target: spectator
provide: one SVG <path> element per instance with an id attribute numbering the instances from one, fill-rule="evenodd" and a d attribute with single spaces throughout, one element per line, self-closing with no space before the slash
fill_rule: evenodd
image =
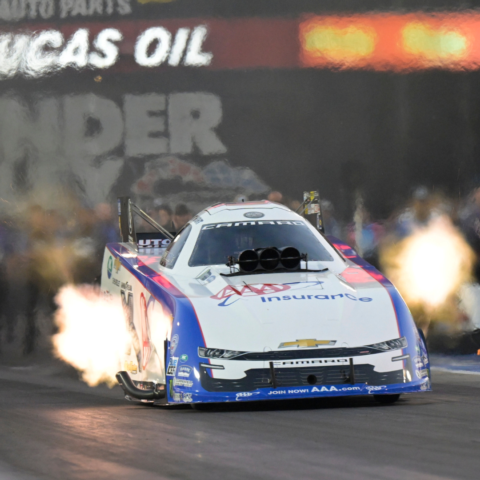
<path id="1" fill-rule="evenodd" d="M 413 193 L 411 206 L 406 209 L 400 214 L 396 223 L 395 233 L 399 239 L 410 236 L 417 228 L 427 226 L 429 222 L 440 214 L 440 212 L 432 198 L 427 188 L 423 186 L 420 186 L 415 189 Z"/>
<path id="2" fill-rule="evenodd" d="M 379 263 L 378 250 L 379 244 L 385 233 L 383 225 L 379 222 L 372 221 L 371 215 L 362 202 L 358 204 L 357 208 L 354 215 L 354 221 L 347 226 L 347 242 L 354 247 L 358 254 L 364 258 L 368 262 L 377 268 L 380 267 Z"/>
<path id="3" fill-rule="evenodd" d="M 470 196 L 470 202 L 461 214 L 461 229 L 467 241 L 475 253 L 476 257 L 476 262 L 474 268 L 474 272 L 477 282 L 480 283 L 480 187 L 475 189 Z"/>
<path id="4" fill-rule="evenodd" d="M 95 216 L 95 224 L 94 231 L 96 240 L 102 247 L 102 251 L 106 243 L 113 243 L 119 241 L 118 224 L 114 219 L 112 206 L 107 203 L 100 203 L 94 208 Z"/>
<path id="5" fill-rule="evenodd" d="M 169 232 L 175 232 L 175 226 L 173 222 L 173 213 L 171 207 L 167 204 L 161 204 L 156 211 L 156 215 L 159 224 Z"/>
<path id="6" fill-rule="evenodd" d="M 288 205 L 291 210 L 295 212 L 298 212 L 302 204 L 300 201 L 296 200 L 291 200 Z"/>
<path id="7" fill-rule="evenodd" d="M 334 207 L 332 203 L 328 200 L 322 200 L 321 203 L 322 214 L 325 233 L 326 235 L 330 235 L 335 237 L 340 238 L 341 233 L 339 225 L 334 215 Z"/>
<path id="8" fill-rule="evenodd" d="M 283 197 L 282 193 L 281 193 L 278 191 L 273 191 L 268 195 L 267 199 L 272 202 L 278 203 L 282 203 Z"/>
<path id="9" fill-rule="evenodd" d="M 192 219 L 192 215 L 188 208 L 185 204 L 178 204 L 175 209 L 173 217 L 173 223 L 175 228 L 175 232 L 179 232 L 188 221 Z"/>

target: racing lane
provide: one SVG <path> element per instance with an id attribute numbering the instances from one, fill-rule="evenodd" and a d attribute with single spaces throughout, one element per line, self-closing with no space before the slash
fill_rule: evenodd
<path id="1" fill-rule="evenodd" d="M 124 401 L 119 388 L 89 388 L 56 366 L 0 369 L 0 479 L 29 480 L 44 479 L 209 479 L 290 479 L 294 478 L 377 479 L 395 479 L 478 478 L 480 466 L 480 375 L 473 375 L 433 372 L 434 392 L 409 396 L 392 406 L 381 406 L 368 397 L 343 399 L 235 405 L 208 411 L 197 411 L 187 407 L 171 409 L 135 405 Z"/>

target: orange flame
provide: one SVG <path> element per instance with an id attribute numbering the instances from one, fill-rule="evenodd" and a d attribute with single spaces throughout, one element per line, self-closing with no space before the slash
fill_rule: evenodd
<path id="1" fill-rule="evenodd" d="M 462 284 L 468 281 L 471 271 L 473 259 L 473 254 L 470 248 L 462 236 L 447 217 L 440 217 L 431 221 L 427 227 L 419 229 L 409 237 L 404 240 L 395 248 L 387 254 L 386 269 L 387 276 L 391 279 L 405 298 L 409 306 L 422 305 L 431 310 L 442 307 L 451 295 L 457 293 Z"/>
<path id="2" fill-rule="evenodd" d="M 94 386 L 104 382 L 111 386 L 116 384 L 115 374 L 122 369 L 122 362 L 129 339 L 125 324 L 124 315 L 120 299 L 116 297 L 106 297 L 102 295 L 99 288 L 88 286 L 75 287 L 70 284 L 61 288 L 55 300 L 59 306 L 55 316 L 55 322 L 60 332 L 53 337 L 54 353 L 57 357 L 69 363 L 82 373 L 82 378 L 89 386 Z"/>

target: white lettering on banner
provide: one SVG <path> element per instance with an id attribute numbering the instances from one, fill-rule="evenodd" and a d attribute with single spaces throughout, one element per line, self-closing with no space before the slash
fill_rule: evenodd
<path id="1" fill-rule="evenodd" d="M 123 35 L 118 29 L 108 28 L 101 31 L 92 41 L 91 49 L 88 29 L 81 28 L 74 33 L 69 39 L 65 39 L 62 33 L 56 30 L 47 30 L 34 35 L 18 34 L 0 34 L 0 77 L 10 77 L 18 73 L 30 77 L 37 77 L 70 67 L 81 69 L 89 67 L 104 69 L 113 66 L 119 58 L 119 44 L 123 39 Z M 193 67 L 204 67 L 210 65 L 214 54 L 202 50 L 208 31 L 206 26 L 200 25 L 192 29 L 186 28 L 179 28 L 173 37 L 172 32 L 161 26 L 149 28 L 138 36 L 134 51 L 134 58 L 137 64 L 144 67 L 156 67 L 165 63 L 172 67 L 180 66 L 183 57 L 183 65 Z M 72 15 L 84 10 L 86 0 L 67 0 L 73 2 Z M 203 124 L 209 119 L 214 122 L 218 122 L 215 109 L 203 119 Z M 193 122 L 193 126 L 198 128 L 198 123 Z"/>
<path id="2" fill-rule="evenodd" d="M 193 30 L 190 42 L 188 46 L 186 55 L 185 60 L 185 65 L 190 66 L 208 66 L 211 62 L 213 57 L 212 53 L 202 52 L 202 47 L 207 35 L 207 28 L 204 26 L 199 26 Z"/>
<path id="3" fill-rule="evenodd" d="M 77 68 L 83 68 L 87 66 L 88 62 L 88 29 L 81 29 L 74 33 L 64 49 L 58 59 L 59 66 L 64 67 L 69 66 L 73 66 Z"/>
<path id="4" fill-rule="evenodd" d="M 0 0 L 0 20 L 11 22 L 26 19 L 48 19 L 57 14 L 60 18 L 75 17 L 110 16 L 116 14 L 124 16 L 133 12 L 130 4 L 130 0 L 60 0 L 56 3 L 56 0 Z M 58 2 L 58 11 L 55 7 Z"/>
<path id="5" fill-rule="evenodd" d="M 123 122 L 121 109 L 111 100 L 91 94 L 67 96 L 64 100 L 65 134 L 65 154 L 69 156 L 99 156 L 112 150 L 121 142 L 123 131 Z"/>
<path id="6" fill-rule="evenodd" d="M 99 202 L 106 198 L 123 165 L 123 155 L 117 156 L 112 153 L 123 149 L 125 156 L 132 158 L 161 153 L 178 153 L 180 145 L 184 154 L 214 155 L 219 152 L 225 152 L 226 148 L 216 134 L 215 129 L 219 124 L 211 120 L 216 117 L 219 123 L 223 113 L 220 99 L 213 94 L 202 92 L 187 93 L 168 95 L 158 94 L 136 95 L 126 95 L 122 105 L 109 99 L 92 94 L 70 95 L 55 97 L 42 96 L 32 98 L 33 108 L 29 108 L 21 98 L 8 95 L 0 96 L 0 158 L 2 162 L 2 174 L 0 178 L 0 190 L 4 199 L 9 192 L 14 195 L 12 188 L 16 165 L 25 158 L 35 158 L 29 162 L 25 183 L 33 185 L 48 185 L 70 171 L 84 185 L 85 193 L 92 201 Z M 177 120 L 189 116 L 193 117 L 191 122 Z M 52 162 L 51 157 L 57 158 L 58 162 Z M 101 162 L 93 161 L 101 157 Z M 185 136 L 186 142 L 180 141 Z"/>
<path id="7" fill-rule="evenodd" d="M 203 152 L 207 152 L 210 154 L 219 154 L 226 153 L 227 149 L 212 130 L 222 121 L 222 108 L 220 98 L 215 95 L 207 93 L 198 94 L 196 93 L 182 93 L 169 95 L 169 114 L 170 148 L 171 153 L 182 154 L 187 154 L 193 151 L 194 144 Z"/>
<path id="8" fill-rule="evenodd" d="M 177 66 L 179 65 L 185 50 L 189 36 L 190 32 L 190 28 L 179 28 L 175 37 L 170 53 L 168 63 L 171 66 Z"/>
<path id="9" fill-rule="evenodd" d="M 187 48 L 187 41 L 190 30 L 183 28 L 178 30 L 172 46 L 172 35 L 168 30 L 162 27 L 154 27 L 150 28 L 141 34 L 138 38 L 135 47 L 135 60 L 139 65 L 147 67 L 154 67 L 162 64 L 169 58 L 168 63 L 172 66 L 178 66 L 186 47 L 186 52 L 184 65 L 197 67 L 210 65 L 213 57 L 212 53 L 202 52 L 202 47 L 207 35 L 207 29 L 204 25 L 193 28 Z M 155 45 L 153 51 L 151 51 L 153 45 Z"/>
<path id="10" fill-rule="evenodd" d="M 60 47 L 63 43 L 63 37 L 60 32 L 53 30 L 47 30 L 34 36 L 29 43 L 24 55 L 23 61 L 20 62 L 20 67 L 27 76 L 37 77 L 50 72 L 58 68 L 59 58 L 58 52 L 52 50 Z"/>
<path id="11" fill-rule="evenodd" d="M 135 47 L 135 60 L 140 66 L 151 67 L 158 66 L 165 61 L 170 51 L 171 45 L 171 33 L 163 27 L 154 27 L 147 30 L 138 37 Z M 151 54 L 147 53 L 152 44 L 157 44 Z"/>
<path id="12" fill-rule="evenodd" d="M 27 35 L 16 35 L 6 34 L 4 35 L 0 35 L 0 75 L 7 77 L 13 76 L 19 68 L 25 52 L 30 41 L 30 37 Z"/>
<path id="13" fill-rule="evenodd" d="M 89 58 L 89 64 L 94 67 L 104 69 L 110 67 L 117 61 L 118 55 L 118 49 L 114 42 L 120 42 L 123 38 L 122 33 L 116 29 L 110 28 L 101 31 L 94 40 L 93 45 L 97 52 L 90 53 Z"/>
<path id="14" fill-rule="evenodd" d="M 126 135 L 125 142 L 125 151 L 126 155 L 131 156 L 168 153 L 169 146 L 168 139 L 165 135 L 166 127 L 166 96 L 159 94 L 149 94 L 145 95 L 128 95 L 124 96 L 125 116 Z"/>

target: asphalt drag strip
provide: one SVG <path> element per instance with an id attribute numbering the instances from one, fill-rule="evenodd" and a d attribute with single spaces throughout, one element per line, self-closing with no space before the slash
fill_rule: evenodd
<path id="1" fill-rule="evenodd" d="M 417 479 L 421 480 L 477 478 L 480 467 L 480 376 L 439 371 L 433 371 L 434 392 L 405 396 L 395 405 L 379 405 L 371 397 L 225 404 L 204 410 L 194 410 L 188 406 L 171 409 L 133 404 L 124 400 L 120 388 L 89 387 L 76 379 L 72 372 L 56 366 L 32 366 L 19 368 L 0 368 L 0 479 L 24 480 L 47 479 L 199 479 L 315 479 L 324 478 L 347 479 Z"/>

